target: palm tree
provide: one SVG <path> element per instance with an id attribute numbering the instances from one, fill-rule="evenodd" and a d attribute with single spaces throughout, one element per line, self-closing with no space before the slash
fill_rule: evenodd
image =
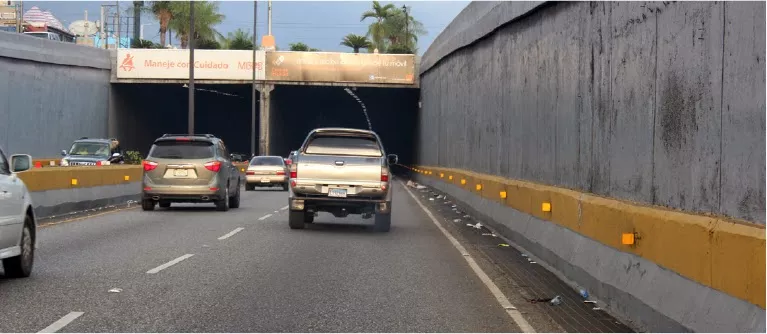
<path id="1" fill-rule="evenodd" d="M 133 39 L 131 43 L 131 48 L 153 49 L 154 49 L 158 48 L 156 47 L 158 46 L 151 41 L 147 40 Z"/>
<path id="2" fill-rule="evenodd" d="M 159 31 L 160 35 L 160 44 L 163 48 L 166 44 L 166 35 L 168 30 L 169 24 L 173 17 L 173 12 L 171 8 L 172 1 L 153 1 L 149 7 L 147 7 L 150 12 L 154 14 L 160 25 Z"/>
<path id="3" fill-rule="evenodd" d="M 372 38 L 373 44 L 382 53 L 385 49 L 385 39 L 387 36 L 386 27 L 384 23 L 384 20 L 391 16 L 396 7 L 392 4 L 388 4 L 383 6 L 377 1 L 373 1 L 372 5 L 372 9 L 361 14 L 361 22 L 368 18 L 373 18 L 377 20 L 369 26 L 369 30 L 367 36 Z"/>
<path id="4" fill-rule="evenodd" d="M 398 8 L 393 10 L 390 16 L 384 20 L 383 24 L 386 32 L 388 41 L 390 46 L 397 45 L 401 45 L 400 50 L 414 50 L 418 40 L 418 36 L 426 35 L 427 31 L 424 28 L 422 23 L 416 20 L 412 15 L 408 15 L 401 9 Z"/>
<path id="5" fill-rule="evenodd" d="M 253 50 L 252 34 L 239 28 L 233 32 L 229 32 L 226 38 L 221 38 L 221 45 L 224 49 L 239 50 Z"/>
<path id="6" fill-rule="evenodd" d="M 368 37 L 352 34 L 348 34 L 344 38 L 340 44 L 351 48 L 355 51 L 353 52 L 358 54 L 360 49 L 368 49 L 372 48 L 372 43 L 366 38 Z"/>
<path id="7" fill-rule="evenodd" d="M 225 16 L 219 13 L 217 3 L 205 1 L 194 1 L 195 11 L 195 40 L 210 40 L 215 41 L 223 36 L 212 27 L 220 23 L 224 20 Z M 170 23 L 170 27 L 176 32 L 176 36 L 180 39 L 182 48 L 187 48 L 189 40 L 189 8 L 190 10 L 189 2 L 183 1 L 172 2 L 171 7 L 173 15 L 173 19 Z"/>
<path id="8" fill-rule="evenodd" d="M 290 51 L 309 51 L 309 46 L 301 42 L 297 42 L 295 43 L 290 43 L 289 45 Z"/>

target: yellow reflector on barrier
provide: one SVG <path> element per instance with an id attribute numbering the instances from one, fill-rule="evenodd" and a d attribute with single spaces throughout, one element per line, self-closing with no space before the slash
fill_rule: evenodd
<path id="1" fill-rule="evenodd" d="M 440 178 L 443 178 L 444 177 L 444 173 L 440 173 Z"/>
<path id="2" fill-rule="evenodd" d="M 501 191 L 499 194 L 501 199 L 506 199 L 507 197 L 507 193 L 505 191 Z"/>
<path id="3" fill-rule="evenodd" d="M 466 180 L 465 179 L 461 179 L 461 184 L 464 185 L 466 184 Z"/>
<path id="4" fill-rule="evenodd" d="M 448 178 L 450 179 L 448 180 L 452 180 L 453 178 L 453 177 L 451 174 Z"/>
<path id="5" fill-rule="evenodd" d="M 130 176 L 129 175 L 125 175 L 124 177 L 124 181 L 128 181 L 130 180 Z"/>
<path id="6" fill-rule="evenodd" d="M 477 191 L 480 191 L 482 189 L 482 185 L 481 184 L 477 184 L 475 188 L 476 188 Z"/>
<path id="7" fill-rule="evenodd" d="M 551 212 L 551 203 L 545 202 L 544 203 L 543 201 L 541 210 L 544 212 Z"/>
<path id="8" fill-rule="evenodd" d="M 76 185 L 78 184 L 78 180 L 76 179 L 71 179 L 71 185 Z"/>

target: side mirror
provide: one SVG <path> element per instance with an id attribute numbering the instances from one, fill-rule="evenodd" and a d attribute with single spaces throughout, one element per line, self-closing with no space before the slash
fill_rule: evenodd
<path id="1" fill-rule="evenodd" d="M 116 152 L 112 154 L 112 158 L 118 158 L 122 155 L 118 152 Z"/>
<path id="2" fill-rule="evenodd" d="M 16 155 L 12 155 L 10 161 L 11 159 L 11 172 L 16 173 L 26 171 L 30 169 L 32 165 L 32 158 L 30 155 L 22 154 L 18 154 Z"/>
<path id="3" fill-rule="evenodd" d="M 66 150 L 62 150 L 61 153 L 62 156 L 66 156 L 67 155 L 67 151 Z"/>
<path id="4" fill-rule="evenodd" d="M 391 154 L 387 156 L 387 158 L 388 164 L 393 165 L 398 163 L 398 156 L 395 154 Z"/>

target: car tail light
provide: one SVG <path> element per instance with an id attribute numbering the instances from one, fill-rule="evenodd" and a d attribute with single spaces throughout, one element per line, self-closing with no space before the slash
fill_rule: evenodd
<path id="1" fill-rule="evenodd" d="M 292 164 L 292 160 L 290 159 L 286 159 L 285 162 L 287 165 L 291 165 Z"/>
<path id="2" fill-rule="evenodd" d="M 277 176 L 281 175 L 285 175 L 285 172 L 283 171 L 279 171 L 275 173 L 277 174 L 275 175 L 279 175 Z"/>
<path id="3" fill-rule="evenodd" d="M 156 167 L 157 169 L 158 164 L 157 162 L 149 161 L 146 160 L 142 162 L 143 168 L 146 172 L 154 170 Z"/>
<path id="4" fill-rule="evenodd" d="M 182 137 L 180 138 L 175 139 L 178 141 L 191 141 L 191 139 L 190 138 Z"/>
<path id="5" fill-rule="evenodd" d="M 292 179 L 296 179 L 297 177 L 297 173 L 298 165 L 296 164 L 291 164 L 290 171 L 290 178 Z"/>
<path id="6" fill-rule="evenodd" d="M 255 172 L 253 171 L 246 171 L 246 175 L 255 175 Z"/>
<path id="7" fill-rule="evenodd" d="M 205 163 L 204 166 L 207 169 L 214 172 L 219 172 L 221 167 L 221 163 L 218 161 L 210 161 L 212 162 Z"/>
<path id="8" fill-rule="evenodd" d="M 381 174 L 381 182 L 388 182 L 389 178 L 388 179 L 388 174 Z"/>

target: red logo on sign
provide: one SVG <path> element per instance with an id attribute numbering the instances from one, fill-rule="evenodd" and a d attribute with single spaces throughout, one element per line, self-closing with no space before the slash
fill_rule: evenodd
<path id="1" fill-rule="evenodd" d="M 121 69 L 129 72 L 136 68 L 133 64 L 133 59 L 134 57 L 129 54 L 127 54 L 125 58 L 122 62 L 120 66 Z"/>

